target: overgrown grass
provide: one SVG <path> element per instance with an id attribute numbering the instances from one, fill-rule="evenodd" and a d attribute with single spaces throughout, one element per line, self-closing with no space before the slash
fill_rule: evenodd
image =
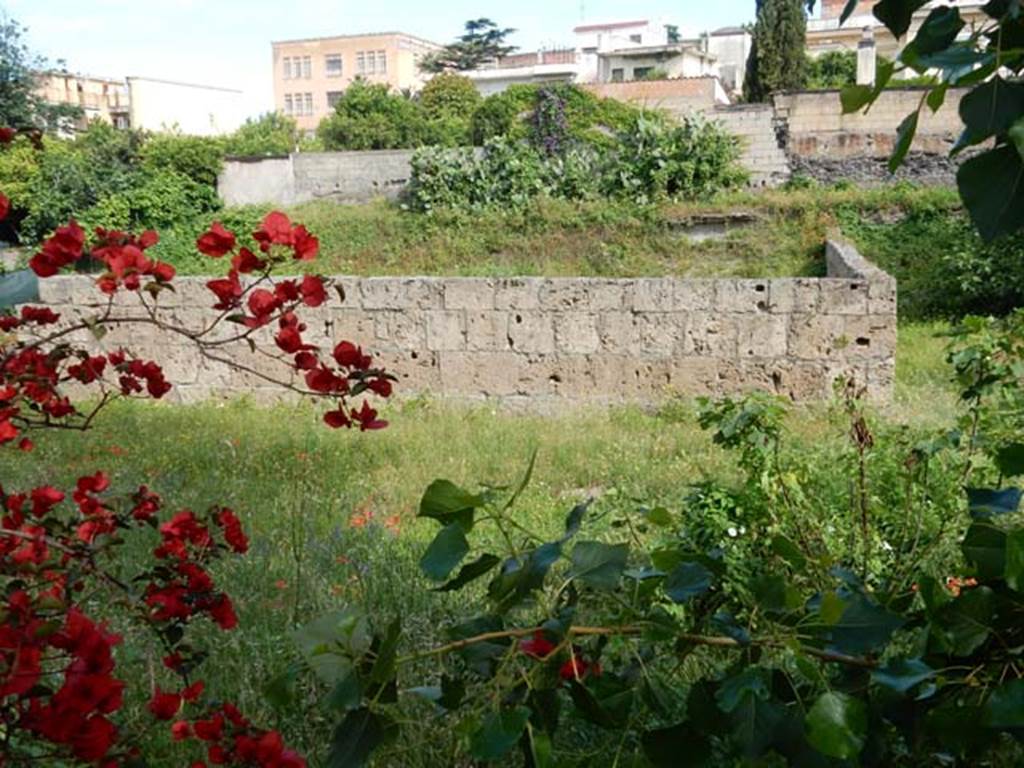
<path id="1" fill-rule="evenodd" d="M 441 476 L 471 487 L 479 483 L 506 485 L 517 480 L 533 450 L 539 452 L 534 478 L 515 509 L 525 524 L 543 532 L 557 531 L 568 509 L 583 498 L 598 497 L 598 511 L 658 503 L 676 509 L 691 486 L 709 479 L 726 484 L 739 480 L 735 464 L 695 424 L 693 403 L 673 402 L 654 413 L 633 408 L 577 411 L 558 416 L 510 414 L 485 407 L 464 408 L 420 398 L 390 408 L 391 428 L 379 434 L 336 433 L 322 427 L 316 412 L 307 408 L 260 409 L 244 402 L 186 407 L 142 405 L 119 407 L 105 414 L 91 434 L 49 434 L 32 455 L 0 453 L 0 475 L 6 488 L 26 488 L 45 483 L 69 485 L 77 477 L 104 467 L 111 473 L 115 490 L 128 491 L 144 481 L 175 509 L 221 503 L 238 510 L 253 538 L 249 555 L 219 564 L 215 574 L 237 600 L 242 629 L 227 635 L 199 628 L 215 651 L 202 672 L 211 689 L 236 701 L 259 721 L 281 728 L 292 742 L 313 756 L 323 757 L 332 727 L 331 714 L 307 700 L 309 710 L 276 712 L 263 697 L 263 686 L 294 658 L 289 631 L 320 613 L 355 602 L 380 618 L 402 613 L 405 648 L 436 643 L 465 603 L 429 592 L 416 564 L 434 529 L 415 518 L 419 496 L 432 480 Z M 903 327 L 897 401 L 874 414 L 881 428 L 912 438 L 946 421 L 954 403 L 942 370 L 941 325 Z M 791 449 L 813 456 L 825 493 L 819 503 L 844 507 L 848 490 L 841 463 L 848 452 L 842 421 L 830 406 L 801 408 L 790 417 Z M 408 726 L 401 740 L 375 762 L 380 766 L 433 766 L 454 764 L 459 738 L 454 722 L 438 718 L 431 708 L 408 696 Z M 145 637 L 129 635 L 119 655 L 124 672 L 132 680 L 149 680 L 159 666 L 160 651 Z M 185 760 L 168 743 L 164 766 L 181 765 Z M 126 552 L 128 561 L 144 561 L 145 546 Z M 579 755 L 579 762 L 599 761 L 597 752 Z"/>

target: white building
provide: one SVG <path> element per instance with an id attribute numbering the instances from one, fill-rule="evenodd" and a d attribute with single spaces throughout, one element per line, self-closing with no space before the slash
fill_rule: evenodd
<path id="1" fill-rule="evenodd" d="M 717 59 L 717 74 L 725 87 L 734 93 L 742 94 L 746 70 L 747 61 L 752 47 L 753 37 L 745 27 L 734 26 L 717 29 L 707 36 L 708 51 Z"/>
<path id="2" fill-rule="evenodd" d="M 192 135 L 211 136 L 234 132 L 244 121 L 246 114 L 242 91 L 232 89 L 141 77 L 128 77 L 131 127 L 155 132 L 173 130 Z"/>
<path id="3" fill-rule="evenodd" d="M 579 81 L 580 69 L 576 52 L 571 49 L 560 50 L 540 51 L 511 55 L 500 59 L 491 66 L 463 73 L 472 80 L 481 94 L 485 97 L 506 90 L 510 85 L 521 84 L 572 83 Z"/>

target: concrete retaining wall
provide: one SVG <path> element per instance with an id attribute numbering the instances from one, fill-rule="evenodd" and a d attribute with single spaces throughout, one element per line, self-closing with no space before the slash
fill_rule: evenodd
<path id="1" fill-rule="evenodd" d="M 474 400 L 490 399 L 539 408 L 583 403 L 654 402 L 671 395 L 720 395 L 760 389 L 801 401 L 829 397 L 834 379 L 845 374 L 865 384 L 873 400 L 886 400 L 892 395 L 896 342 L 896 281 L 868 263 L 849 245 L 833 241 L 827 246 L 829 277 L 758 280 L 523 278 L 340 278 L 347 296 L 346 304 L 307 311 L 307 341 L 327 347 L 343 337 L 360 343 L 400 377 L 399 391 Z M 109 350 L 123 345 L 163 363 L 181 401 L 194 401 L 214 395 L 248 394 L 267 399 L 280 395 L 255 376 L 233 372 L 223 365 L 200 357 L 192 346 L 154 328 L 113 328 L 97 346 Z M 64 313 L 65 319 L 95 315 L 105 300 L 88 277 L 72 276 L 41 280 L 41 301 Z M 191 327 L 211 320 L 211 296 L 202 279 L 184 279 L 175 294 L 164 294 L 173 320 Z M 241 344 L 219 351 L 241 364 L 280 375 L 285 369 Z M 272 350 L 272 328 L 260 330 L 261 342 Z M 82 343 L 98 344 L 83 333 Z"/>
<path id="2" fill-rule="evenodd" d="M 343 203 L 360 203 L 382 197 L 395 199 L 406 186 L 411 176 L 411 150 L 386 150 L 384 151 L 302 153 L 283 158 L 253 158 L 227 159 L 218 178 L 218 193 L 226 205 L 266 204 L 289 205 L 316 199 L 328 199 Z"/>

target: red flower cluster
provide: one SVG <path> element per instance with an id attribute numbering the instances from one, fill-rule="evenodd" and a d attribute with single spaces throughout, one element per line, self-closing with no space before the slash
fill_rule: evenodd
<path id="1" fill-rule="evenodd" d="M 571 646 L 569 658 L 559 666 L 559 676 L 563 681 L 581 680 L 588 676 L 598 677 L 603 673 L 600 663 L 596 661 L 588 661 L 582 654 L 581 649 L 576 646 Z M 537 629 L 530 638 L 520 641 L 519 650 L 526 655 L 539 661 L 547 662 L 558 649 L 558 645 L 548 639 L 544 630 Z"/>
<path id="2" fill-rule="evenodd" d="M 58 228 L 54 234 L 44 242 L 41 251 L 37 253 L 30 259 L 29 266 L 39 277 L 50 277 L 55 275 L 64 267 L 76 262 L 81 258 L 85 241 L 85 231 L 72 219 L 68 225 Z"/>
<path id="3" fill-rule="evenodd" d="M 176 271 L 172 265 L 147 258 L 145 254 L 146 250 L 159 242 L 159 237 L 155 231 L 147 231 L 138 237 L 119 231 L 109 231 L 97 228 L 96 232 L 97 244 L 91 252 L 94 257 L 107 265 L 108 271 L 99 277 L 97 283 L 101 291 L 106 294 L 113 294 L 123 285 L 129 292 L 141 289 L 143 277 L 152 277 L 159 284 L 167 284 L 174 278 Z"/>
<path id="4" fill-rule="evenodd" d="M 205 743 L 207 756 L 208 765 L 251 766 L 255 768 L 305 768 L 307 762 L 294 751 L 287 749 L 279 732 L 255 729 L 234 705 L 227 702 L 204 717 L 190 721 L 180 720 L 171 725 L 172 737 L 178 741 L 192 739 Z M 195 762 L 191 768 L 205 768 L 206 762 Z"/>
<path id="5" fill-rule="evenodd" d="M 4 195 L 0 192 L 0 221 L 4 220 L 9 215 L 10 207 L 10 200 Z"/>

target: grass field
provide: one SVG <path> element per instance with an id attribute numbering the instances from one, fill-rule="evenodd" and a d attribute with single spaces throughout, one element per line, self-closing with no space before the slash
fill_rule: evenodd
<path id="1" fill-rule="evenodd" d="M 693 403 L 670 403 L 656 413 L 629 408 L 568 413 L 556 417 L 507 414 L 484 407 L 463 408 L 424 399 L 395 404 L 389 411 L 392 427 L 381 433 L 339 433 L 322 428 L 316 411 L 306 408 L 261 409 L 243 402 L 187 407 L 140 405 L 112 408 L 88 436 L 67 433 L 48 436 L 31 456 L 0 453 L 0 475 L 6 488 L 28 488 L 45 482 L 70 484 L 77 477 L 103 468 L 111 473 L 116 490 L 126 491 L 146 482 L 175 509 L 221 503 L 237 509 L 253 539 L 250 555 L 220 564 L 215 573 L 236 600 L 243 629 L 229 634 L 207 632 L 214 652 L 203 673 L 213 690 L 224 692 L 263 722 L 282 728 L 292 742 L 312 755 L 323 755 L 332 720 L 311 698 L 305 710 L 277 713 L 264 701 L 264 683 L 295 658 L 289 631 L 325 611 L 353 602 L 380 616 L 402 612 L 406 644 L 436 642 L 460 606 L 450 599 L 429 593 L 416 564 L 434 528 L 415 518 L 418 499 L 429 482 L 443 476 L 468 487 L 514 483 L 534 449 L 538 452 L 536 475 L 517 507 L 521 519 L 535 529 L 554 532 L 574 502 L 597 496 L 602 509 L 616 509 L 644 503 L 676 506 L 692 484 L 711 478 L 727 483 L 738 477 L 734 464 L 695 424 Z M 905 425 L 913 435 L 944 424 L 956 406 L 943 371 L 941 325 L 915 325 L 902 328 L 897 401 L 875 414 L 879 422 L 896 431 Z M 411 728 L 376 765 L 433 766 L 457 764 L 459 738 L 451 722 L 436 721 L 432 710 L 411 700 L 407 712 Z M 844 449 L 844 426 L 832 408 L 822 405 L 797 410 L 790 419 L 793 449 L 813 452 L 827 471 Z M 120 657 L 127 675 L 148 680 L 159 665 L 159 651 L 144 638 L 128 637 Z M 597 739 L 573 761 L 581 764 L 597 759 L 604 745 Z M 182 764 L 168 744 L 167 766 Z"/>

